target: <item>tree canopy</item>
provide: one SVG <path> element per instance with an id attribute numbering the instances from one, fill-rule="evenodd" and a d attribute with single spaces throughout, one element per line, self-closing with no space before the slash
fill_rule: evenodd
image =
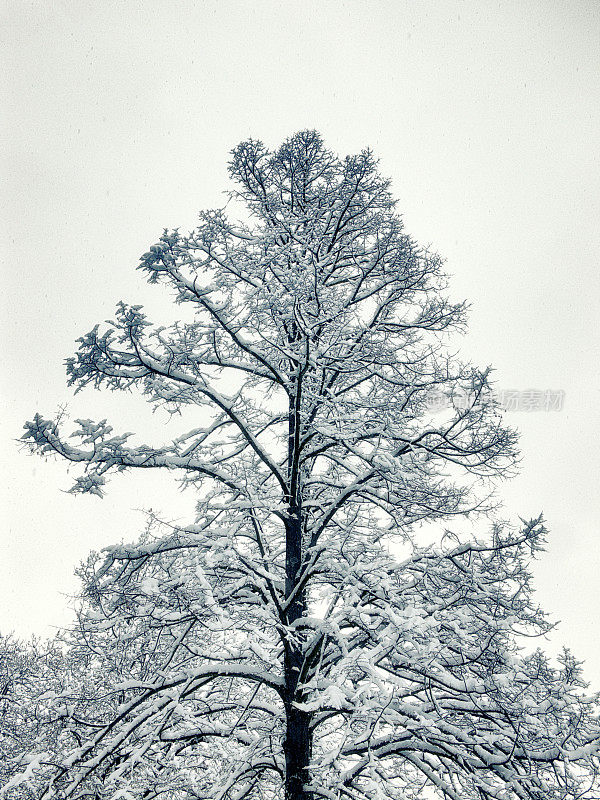
<path id="1" fill-rule="evenodd" d="M 365 800 L 431 797 L 512 800 L 588 797 L 599 767 L 600 729 L 594 697 L 586 695 L 577 663 L 567 652 L 554 667 L 541 651 L 523 652 L 521 638 L 544 634 L 551 626 L 532 598 L 528 560 L 544 542 L 541 518 L 514 526 L 488 519 L 490 480 L 511 474 L 516 458 L 516 434 L 506 426 L 491 392 L 489 373 L 460 362 L 448 349 L 447 335 L 465 325 L 465 306 L 448 301 L 442 259 L 407 236 L 386 180 L 369 150 L 341 159 L 326 149 L 318 133 L 304 130 L 273 151 L 250 139 L 231 153 L 232 206 L 244 210 L 231 222 L 224 209 L 203 212 L 194 231 L 166 230 L 139 261 L 148 281 L 168 285 L 178 303 L 194 307 L 193 321 L 155 328 L 139 306 L 120 303 L 113 321 L 84 335 L 66 368 L 71 386 L 141 390 L 152 405 L 196 416 L 193 428 L 164 445 L 131 445 L 105 421 L 80 420 L 67 436 L 57 421 L 36 415 L 23 436 L 31 450 L 77 462 L 83 467 L 71 490 L 102 495 L 108 474 L 130 469 L 174 470 L 185 487 L 197 492 L 196 518 L 186 527 L 152 517 L 141 541 L 111 547 L 82 567 L 83 590 L 78 626 L 66 643 L 72 678 L 50 697 L 28 699 L 30 715 L 44 708 L 62 732 L 50 741 L 31 733 L 29 753 L 15 756 L 4 797 L 69 798 L 207 800 Z M 475 539 L 452 529 L 454 519 L 479 514 L 486 529 Z M 437 521 L 441 532 L 437 546 L 424 546 L 415 533 L 420 523 Z M 444 396 L 441 409 L 430 400 Z"/>

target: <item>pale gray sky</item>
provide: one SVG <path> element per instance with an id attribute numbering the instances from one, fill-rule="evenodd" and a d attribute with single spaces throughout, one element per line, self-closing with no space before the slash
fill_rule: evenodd
<path id="1" fill-rule="evenodd" d="M 594 0 L 494 2 L 321 0 L 317 2 L 144 0 L 2 2 L 2 74 L 3 248 L 2 338 L 3 346 L 1 444 L 4 525 L 0 543 L 0 630 L 44 634 L 68 620 L 64 593 L 76 590 L 72 570 L 90 549 L 137 537 L 143 518 L 133 508 L 150 506 L 189 520 L 194 498 L 179 495 L 161 476 L 115 477 L 104 501 L 64 494 L 71 482 L 63 464 L 45 463 L 19 452 L 13 441 L 36 409 L 48 416 L 64 401 L 73 417 L 109 418 L 119 430 L 149 429 L 148 439 L 171 438 L 161 419 L 147 420 L 141 400 L 90 392 L 73 397 L 64 384 L 63 359 L 73 352 L 75 338 L 112 314 L 116 300 L 146 303 L 162 321 L 171 318 L 164 290 L 147 286 L 135 269 L 138 257 L 166 226 L 192 227 L 199 209 L 223 204 L 228 150 L 248 135 L 273 145 L 300 128 L 317 127 L 330 148 L 344 155 L 370 145 L 391 178 L 408 231 L 446 256 L 454 297 L 472 302 L 471 329 L 461 352 L 479 365 L 494 364 L 499 388 L 565 390 L 564 411 L 507 415 L 523 431 L 521 477 L 499 489 L 511 514 L 531 517 L 544 510 L 551 532 L 548 551 L 535 567 L 539 602 L 564 623 L 552 643 L 565 642 L 587 662 L 586 674 L 600 688 L 599 378 L 599 263 L 600 4 Z"/>

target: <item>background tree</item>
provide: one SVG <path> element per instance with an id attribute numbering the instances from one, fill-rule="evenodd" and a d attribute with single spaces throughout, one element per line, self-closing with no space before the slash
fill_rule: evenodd
<path id="1" fill-rule="evenodd" d="M 0 786 L 20 786 L 17 796 L 23 800 L 33 798 L 35 794 L 28 785 L 28 779 L 40 765 L 40 761 L 46 762 L 50 753 L 61 750 L 60 740 L 72 723 L 69 711 L 72 707 L 73 694 L 82 686 L 81 675 L 74 681 L 67 659 L 57 642 L 45 643 L 35 639 L 25 643 L 10 636 L 0 636 Z M 82 663 L 77 660 L 74 664 L 78 666 Z"/>
<path id="2" fill-rule="evenodd" d="M 439 548 L 422 550 L 410 539 L 414 524 L 483 512 L 491 506 L 480 486 L 512 470 L 516 435 L 503 425 L 486 374 L 458 361 L 445 350 L 443 335 L 464 325 L 464 306 L 447 301 L 441 260 L 408 237 L 370 151 L 341 160 L 325 149 L 318 134 L 307 130 L 292 137 L 273 153 L 252 139 L 233 150 L 229 168 L 236 185 L 231 198 L 245 207 L 245 222 L 231 223 L 222 210 L 204 212 L 194 232 L 165 231 L 140 261 L 150 281 L 169 284 L 179 302 L 194 306 L 194 320 L 154 329 L 138 306 L 119 304 L 114 322 L 83 337 L 67 368 L 71 385 L 143 390 L 152 404 L 195 415 L 194 428 L 164 446 L 131 446 L 104 421 L 78 420 L 74 447 L 53 422 L 36 415 L 24 437 L 34 451 L 57 454 L 85 467 L 73 490 L 101 495 L 107 473 L 132 468 L 178 470 L 183 484 L 198 491 L 197 519 L 185 529 L 155 520 L 141 543 L 110 548 L 105 560 L 86 566 L 79 634 L 71 653 L 96 652 L 104 683 L 91 680 L 85 738 L 29 770 L 43 797 L 308 798 L 407 798 L 420 796 L 424 785 L 441 797 L 510 798 L 577 797 L 590 786 L 598 766 L 599 728 L 592 700 L 583 696 L 576 663 L 565 653 L 561 670 L 553 669 L 541 653 L 520 657 L 514 636 L 543 634 L 549 625 L 531 598 L 525 554 L 540 547 L 545 529 L 537 519 L 516 531 L 496 523 L 485 541 L 465 541 L 448 532 Z M 405 559 L 389 548 L 394 542 L 410 548 Z M 431 397 L 444 395 L 445 408 L 432 409 Z"/>

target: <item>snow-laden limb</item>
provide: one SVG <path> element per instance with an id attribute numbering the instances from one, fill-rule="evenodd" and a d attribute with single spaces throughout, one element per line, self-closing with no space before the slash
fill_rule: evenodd
<path id="1" fill-rule="evenodd" d="M 107 474 L 146 468 L 175 471 L 199 499 L 194 524 L 178 527 L 151 517 L 147 534 L 138 542 L 113 546 L 80 570 L 84 585 L 78 627 L 63 643 L 69 679 L 53 694 L 28 699 L 28 715 L 49 714 L 44 734 L 33 725 L 25 761 L 18 747 L 11 754 L 5 797 L 68 798 L 201 800 L 409 800 L 429 794 L 456 800 L 533 800 L 583 797 L 598 775 L 598 724 L 596 700 L 585 696 L 576 663 L 567 653 L 557 668 L 540 653 L 522 654 L 516 642 L 548 631 L 549 623 L 532 601 L 527 562 L 544 541 L 541 520 L 524 523 L 520 532 L 498 524 L 477 542 L 447 531 L 438 547 L 418 548 L 412 539 L 416 524 L 489 511 L 489 480 L 512 473 L 517 437 L 505 425 L 491 394 L 490 374 L 460 362 L 448 352 L 443 336 L 464 326 L 465 308 L 446 299 L 442 260 L 407 236 L 371 151 L 341 159 L 326 150 L 318 134 L 307 130 L 292 137 L 273 153 L 252 139 L 234 149 L 230 165 L 234 200 L 245 204 L 247 223 L 230 222 L 223 210 L 204 212 L 190 234 L 166 230 L 141 258 L 139 266 L 150 282 L 164 284 L 195 310 L 194 322 L 154 328 L 139 306 L 119 305 L 114 319 L 84 335 L 66 368 L 71 386 L 140 390 L 151 404 L 175 413 L 187 406 L 197 414 L 195 426 L 166 445 L 131 445 L 129 433 L 115 434 L 107 421 L 78 420 L 71 435 L 38 414 L 26 426 L 24 441 L 32 452 L 55 455 L 82 466 L 73 491 L 103 494 Z M 404 561 L 396 555 L 400 544 L 409 549 Z"/>
<path id="2" fill-rule="evenodd" d="M 70 435 L 79 438 L 84 445 L 88 444 L 92 447 L 86 450 L 72 446 L 59 435 L 58 427 L 54 422 L 35 415 L 34 420 L 25 424 L 26 432 L 22 438 L 34 450 L 42 454 L 57 454 L 70 461 L 85 463 L 85 474 L 77 479 L 71 491 L 93 493 L 101 496 L 105 480 L 104 475 L 111 470 L 122 471 L 130 468 L 151 469 L 161 468 L 184 471 L 192 476 L 191 480 L 200 480 L 204 477 L 211 478 L 223 488 L 237 496 L 246 494 L 241 479 L 231 467 L 232 458 L 224 458 L 222 462 L 230 462 L 223 468 L 219 468 L 219 460 L 206 461 L 195 455 L 200 450 L 182 453 L 177 441 L 171 445 L 155 448 L 144 445 L 133 448 L 126 447 L 124 443 L 131 434 L 111 436 L 112 428 L 106 424 L 106 419 L 96 424 L 89 420 L 77 420 L 79 428 Z"/>

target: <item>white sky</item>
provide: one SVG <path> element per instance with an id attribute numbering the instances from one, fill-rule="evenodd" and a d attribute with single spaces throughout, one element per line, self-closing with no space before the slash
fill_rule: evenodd
<path id="1" fill-rule="evenodd" d="M 535 566 L 539 602 L 563 623 L 549 647 L 565 641 L 586 663 L 586 675 L 600 689 L 599 388 L 599 260 L 600 4 L 595 1 L 454 2 L 441 0 L 249 2 L 22 0 L 2 4 L 2 68 L 2 340 L 3 346 L 1 438 L 4 523 L 0 541 L 0 630 L 46 634 L 69 619 L 63 594 L 76 591 L 73 569 L 89 550 L 136 537 L 143 523 L 137 508 L 150 506 L 189 521 L 194 498 L 178 494 L 162 475 L 114 477 L 105 500 L 64 494 L 71 484 L 65 466 L 28 457 L 14 445 L 24 421 L 38 411 L 49 417 L 65 401 L 72 417 L 109 418 L 117 430 L 146 430 L 151 441 L 172 438 L 162 419 L 149 419 L 139 399 L 85 391 L 76 397 L 65 387 L 62 361 L 75 350 L 74 339 L 112 314 L 117 300 L 145 303 L 161 321 L 169 321 L 171 308 L 162 289 L 147 286 L 135 268 L 140 254 L 169 226 L 193 227 L 198 209 L 222 204 L 228 151 L 248 135 L 275 146 L 299 128 L 317 127 L 330 148 L 344 155 L 370 145 L 392 183 L 409 233 L 446 255 L 454 297 L 472 302 L 471 329 L 461 352 L 479 365 L 494 364 L 499 389 L 564 389 L 567 399 L 563 412 L 507 415 L 523 431 L 521 477 L 500 488 L 511 514 L 529 518 L 544 510 L 551 532 L 548 551 Z"/>

